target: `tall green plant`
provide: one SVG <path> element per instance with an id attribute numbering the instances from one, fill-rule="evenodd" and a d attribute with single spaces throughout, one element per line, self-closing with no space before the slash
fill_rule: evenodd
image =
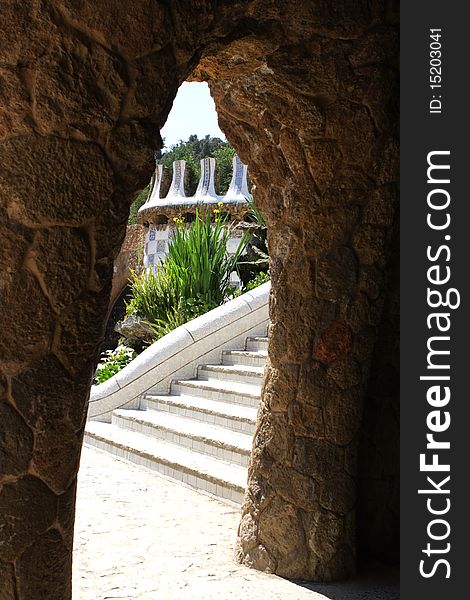
<path id="1" fill-rule="evenodd" d="M 248 241 L 248 234 L 243 236 L 234 255 L 230 256 L 226 250 L 231 231 L 225 219 L 218 216 L 212 224 L 210 213 L 202 217 L 196 212 L 196 218 L 190 227 L 177 223 L 165 262 L 153 273 L 149 271 L 138 275 L 134 273 L 131 280 L 131 289 L 133 297 L 127 306 L 127 312 L 140 317 L 152 325 L 158 337 L 186 322 L 222 304 L 233 291 L 230 282 L 230 274 L 237 269 L 237 263 Z M 216 211 L 216 215 L 220 215 L 220 206 Z"/>
<path id="2" fill-rule="evenodd" d="M 251 203 L 250 210 L 247 214 L 246 218 L 249 229 L 252 233 L 248 247 L 244 255 L 243 260 L 239 262 L 239 272 L 244 288 L 249 285 L 249 282 L 263 273 L 269 276 L 269 259 L 267 243 L 267 228 L 265 219 L 254 203 Z"/>
<path id="3" fill-rule="evenodd" d="M 177 285 L 180 298 L 196 298 L 200 296 L 209 304 L 218 305 L 222 303 L 229 293 L 231 272 L 235 271 L 239 257 L 246 245 L 246 235 L 241 241 L 234 255 L 230 256 L 227 251 L 227 245 L 231 231 L 224 218 L 217 218 L 213 224 L 209 214 L 202 218 L 196 213 L 196 218 L 191 227 L 187 228 L 182 225 L 177 227 L 169 247 L 168 259 L 165 266 L 170 271 L 172 279 Z"/>
<path id="4" fill-rule="evenodd" d="M 137 214 L 142 205 L 147 201 L 150 191 L 150 182 L 144 189 L 140 191 L 131 205 L 129 215 L 128 222 L 129 226 L 137 223 Z"/>

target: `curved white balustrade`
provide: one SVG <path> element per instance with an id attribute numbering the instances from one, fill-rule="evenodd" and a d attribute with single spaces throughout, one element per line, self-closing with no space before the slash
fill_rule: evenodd
<path id="1" fill-rule="evenodd" d="M 268 282 L 179 327 L 150 346 L 120 372 L 99 386 L 93 386 L 91 391 L 88 415 L 89 419 L 110 422 L 112 411 L 121 407 L 140 408 L 140 398 L 150 390 L 160 393 L 169 393 L 171 381 L 176 378 L 191 378 L 195 376 L 197 367 L 200 363 L 209 364 L 220 359 L 222 351 L 227 349 L 242 348 L 247 336 L 265 335 L 268 319 L 268 309 L 270 286 Z"/>
<path id="2" fill-rule="evenodd" d="M 138 211 L 145 211 L 149 208 L 201 204 L 216 204 L 220 202 L 227 204 L 238 204 L 250 202 L 253 198 L 248 189 L 247 176 L 247 166 L 241 162 L 239 156 L 235 155 L 232 162 L 233 168 L 231 182 L 227 192 L 223 197 L 215 193 L 215 178 L 216 166 L 215 159 L 210 157 L 201 159 L 201 174 L 195 196 L 186 196 L 184 185 L 184 178 L 186 166 L 186 160 L 178 160 L 173 162 L 173 176 L 171 185 L 165 198 L 160 198 L 160 192 L 163 175 L 163 165 L 157 165 L 152 179 L 151 192 L 147 200 Z"/>
<path id="3" fill-rule="evenodd" d="M 146 201 L 141 208 L 147 209 L 156 206 L 158 206 L 161 201 L 160 198 L 160 192 L 163 175 L 163 165 L 157 164 L 153 175 L 151 181 L 150 192 L 148 197 Z"/>

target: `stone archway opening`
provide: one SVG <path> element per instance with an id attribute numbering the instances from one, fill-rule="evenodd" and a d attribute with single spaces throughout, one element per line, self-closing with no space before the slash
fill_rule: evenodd
<path id="1" fill-rule="evenodd" d="M 322 581 L 347 577 L 356 571 L 356 512 L 362 510 L 359 532 L 363 545 L 377 556 L 393 557 L 397 551 L 396 378 L 397 304 L 394 278 L 398 165 L 397 94 L 397 3 L 301 3 L 244 1 L 233 5 L 136 3 L 130 16 L 126 3 L 49 5 L 40 11 L 27 5 L 9 5 L 2 20 L 8 31 L 2 45 L 0 213 L 2 237 L 0 288 L 5 322 L 12 324 L 0 338 L 0 380 L 2 464 L 0 496 L 0 592 L 10 598 L 46 595 L 52 600 L 69 598 L 75 488 L 89 388 L 98 356 L 110 294 L 113 263 L 123 240 L 131 196 L 150 179 L 155 145 L 179 84 L 190 75 L 209 82 L 226 136 L 250 166 L 259 205 L 269 225 L 272 285 L 269 361 L 239 533 L 238 558 L 243 564 L 289 577 Z"/>
<path id="2" fill-rule="evenodd" d="M 227 247 L 229 254 L 234 254 L 242 237 L 242 231 L 248 228 L 248 214 L 251 221 L 255 220 L 247 168 L 241 161 L 217 124 L 217 113 L 206 82 L 184 81 L 179 88 L 167 120 L 161 131 L 164 147 L 155 152 L 156 167 L 149 184 L 136 200 L 133 211 L 136 215 L 135 220 L 146 230 L 143 257 L 143 268 L 156 270 L 161 262 L 166 258 L 174 231 L 180 225 L 190 227 L 198 214 L 205 219 L 209 214 L 212 222 L 222 222 L 230 232 Z M 240 283 L 237 275 L 234 271 L 232 283 Z"/>

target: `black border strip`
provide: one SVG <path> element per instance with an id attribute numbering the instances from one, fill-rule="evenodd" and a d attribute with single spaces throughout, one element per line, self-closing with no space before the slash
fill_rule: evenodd
<path id="1" fill-rule="evenodd" d="M 401 374 L 401 597 L 405 600 L 438 600 L 466 597 L 470 532 L 470 451 L 470 401 L 465 375 L 470 369 L 468 310 L 470 271 L 467 261 L 470 256 L 470 231 L 469 204 L 470 144 L 468 140 L 470 104 L 466 96 L 468 87 L 469 21 L 464 13 L 465 3 L 429 1 L 425 3 L 401 2 Z M 431 44 L 430 29 L 440 29 L 442 88 L 430 88 L 430 76 L 435 76 L 439 70 L 430 72 L 430 58 Z M 427 287 L 445 294 L 451 287 L 458 291 L 461 305 L 457 308 L 430 307 L 427 298 Z M 429 356 L 435 365 L 449 365 L 449 369 L 429 369 L 427 344 L 432 336 L 449 336 L 449 340 L 442 339 L 430 341 L 432 349 L 450 350 L 450 354 Z M 445 430 L 434 434 L 434 439 L 450 443 L 450 449 L 428 450 L 426 434 L 441 425 Z M 420 471 L 420 455 L 424 452 L 428 465 L 438 455 L 439 464 L 448 464 L 451 471 Z M 450 165 L 450 170 L 431 170 L 431 182 L 427 182 L 428 152 L 449 151 L 449 155 L 433 155 L 432 161 Z M 449 313 L 449 332 L 439 332 L 435 317 L 428 328 L 427 317 L 434 312 Z M 435 210 L 428 207 L 428 193 L 432 190 L 446 190 L 431 195 L 431 203 L 445 202 L 448 194 L 450 201 L 446 210 Z M 447 228 L 438 231 L 427 224 L 428 212 L 436 225 L 447 221 L 447 212 L 451 220 Z M 450 273 L 448 283 L 430 284 L 428 268 L 437 266 L 429 275 L 442 279 Z M 442 100 L 441 112 L 430 113 L 430 100 Z M 439 404 L 439 394 L 444 394 L 444 386 L 449 386 L 450 400 Z M 420 376 L 450 376 L 449 380 L 420 380 Z M 430 398 L 434 406 L 428 401 L 427 390 L 433 386 L 442 386 Z M 450 493 L 418 493 L 419 488 L 438 492 L 437 487 Z M 441 515 L 431 515 L 429 508 L 436 511 L 449 509 Z M 435 519 L 441 519 L 449 524 L 449 534 L 445 522 L 429 524 Z M 428 526 L 433 536 L 444 538 L 436 541 L 429 537 Z M 422 571 L 432 576 L 425 577 L 419 573 L 422 559 Z M 451 301 L 456 304 L 456 292 L 451 295 Z M 427 258 L 427 247 L 434 258 Z M 438 111 L 438 103 L 434 101 L 433 109 Z M 443 427 L 449 417 L 451 425 Z M 439 322 L 444 326 L 446 317 Z M 434 485 L 426 479 L 433 478 Z"/>

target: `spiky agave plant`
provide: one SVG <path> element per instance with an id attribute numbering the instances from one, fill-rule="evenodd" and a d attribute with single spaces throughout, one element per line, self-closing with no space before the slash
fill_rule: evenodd
<path id="1" fill-rule="evenodd" d="M 216 218 L 213 224 L 209 212 L 202 216 L 196 211 L 196 219 L 189 228 L 180 225 L 177 227 L 169 247 L 168 257 L 164 266 L 173 282 L 178 298 L 193 299 L 199 298 L 209 305 L 216 306 L 220 305 L 230 293 L 230 276 L 232 272 L 236 271 L 239 258 L 247 244 L 248 234 L 242 238 L 235 253 L 230 256 L 227 251 L 227 244 L 230 237 L 231 229 L 227 222 L 227 218 L 218 216 L 221 212 L 216 212 Z"/>
<path id="2" fill-rule="evenodd" d="M 267 227 L 266 222 L 262 214 L 253 202 L 251 203 L 249 212 L 247 213 L 245 227 L 251 232 L 251 236 L 243 258 L 238 265 L 240 277 L 244 288 L 254 279 L 261 276 L 261 272 L 269 276 L 269 258 L 267 244 Z"/>
<path id="3" fill-rule="evenodd" d="M 220 206 L 215 212 L 216 217 L 213 223 L 209 212 L 202 216 L 197 212 L 195 221 L 188 227 L 178 222 L 169 246 L 167 258 L 155 273 L 150 272 L 140 275 L 133 274 L 131 284 L 133 299 L 128 303 L 127 312 L 142 317 L 153 327 L 157 338 L 190 320 L 222 304 L 232 292 L 230 277 L 231 273 L 237 270 L 237 263 L 247 244 L 249 237 L 249 232 L 242 237 L 234 255 L 228 255 L 227 244 L 230 237 L 231 229 L 226 217 L 220 216 Z"/>

